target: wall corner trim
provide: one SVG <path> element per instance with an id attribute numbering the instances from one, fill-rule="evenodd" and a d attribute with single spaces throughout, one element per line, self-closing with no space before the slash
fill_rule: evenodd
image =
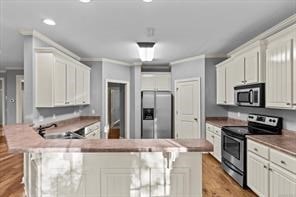
<path id="1" fill-rule="evenodd" d="M 64 53 L 79 61 L 80 61 L 81 58 L 77 55 L 64 47 L 61 45 L 57 43 L 45 35 L 35 30 L 29 30 L 23 29 L 19 31 L 21 35 L 26 36 L 31 36 L 40 40 L 48 44 Z"/>
<path id="2" fill-rule="evenodd" d="M 188 62 L 200 59 L 205 59 L 206 57 L 206 55 L 204 54 L 202 55 L 190 57 L 183 59 L 177 60 L 170 63 L 171 66 L 173 66 L 177 64 Z"/>

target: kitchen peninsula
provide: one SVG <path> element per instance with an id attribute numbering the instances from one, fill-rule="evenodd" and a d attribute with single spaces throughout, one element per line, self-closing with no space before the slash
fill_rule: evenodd
<path id="1" fill-rule="evenodd" d="M 113 196 L 130 196 L 134 197 L 143 196 L 184 196 L 189 197 L 198 196 L 202 196 L 202 152 L 207 152 L 212 151 L 213 147 L 209 142 L 203 139 L 185 139 L 181 140 L 167 139 L 120 139 L 116 140 L 98 139 L 45 139 L 40 136 L 32 126 L 26 125 L 17 125 L 5 126 L 4 129 L 8 147 L 11 152 L 21 152 L 25 153 L 24 166 L 24 178 L 26 194 L 30 197 L 43 196 L 75 196 L 79 197 L 100 196 L 104 197 Z"/>

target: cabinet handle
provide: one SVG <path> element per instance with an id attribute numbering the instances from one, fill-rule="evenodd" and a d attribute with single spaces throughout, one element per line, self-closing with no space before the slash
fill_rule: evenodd
<path id="1" fill-rule="evenodd" d="M 215 138 L 213 134 L 212 137 L 213 138 Z"/>
<path id="2" fill-rule="evenodd" d="M 269 170 L 270 171 L 272 172 L 273 171 L 270 167 Z"/>
<path id="3" fill-rule="evenodd" d="M 254 151 L 258 152 L 258 149 L 256 148 L 254 148 Z"/>
<path id="4" fill-rule="evenodd" d="M 264 165 L 264 168 L 267 169 L 267 167 L 268 166 Z"/>
<path id="5" fill-rule="evenodd" d="M 281 164 L 287 165 L 286 164 L 286 162 L 282 160 L 281 159 Z"/>
<path id="6" fill-rule="evenodd" d="M 286 105 L 291 105 L 291 103 L 286 103 Z"/>
<path id="7" fill-rule="evenodd" d="M 225 105 L 227 102 L 228 101 L 224 101 Z"/>

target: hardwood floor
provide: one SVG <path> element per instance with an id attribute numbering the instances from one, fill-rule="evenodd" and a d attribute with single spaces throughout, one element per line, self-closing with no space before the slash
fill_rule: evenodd
<path id="1" fill-rule="evenodd" d="M 204 154 L 203 157 L 203 197 L 255 197 L 256 195 L 250 190 L 245 190 L 240 187 L 229 175 L 225 173 L 221 167 L 219 162 L 212 156 L 209 154 Z"/>
<path id="2" fill-rule="evenodd" d="M 203 197 L 252 197 L 257 196 L 249 190 L 244 190 L 225 173 L 220 166 L 220 165 L 213 157 L 206 153 L 203 157 Z M 23 159 L 22 154 L 11 154 L 7 152 L 7 148 L 4 136 L 1 136 L 1 128 L 0 130 L 0 197 L 23 197 L 24 195 L 23 184 L 21 184 L 21 180 L 23 175 Z"/>
<path id="3" fill-rule="evenodd" d="M 8 153 L 6 144 L 4 136 L 2 136 L 2 130 L 0 127 L 0 197 L 23 197 L 23 184 L 21 184 L 21 182 L 23 174 L 23 155 L 21 154 L 14 154 Z"/>

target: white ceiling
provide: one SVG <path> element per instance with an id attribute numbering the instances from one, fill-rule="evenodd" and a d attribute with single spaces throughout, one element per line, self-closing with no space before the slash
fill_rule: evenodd
<path id="1" fill-rule="evenodd" d="M 157 41 L 155 54 L 156 62 L 163 63 L 201 54 L 225 54 L 235 48 L 286 18 L 296 13 L 296 0 L 155 0 L 151 3 L 145 3 L 141 0 L 95 0 L 88 4 L 81 3 L 77 0 L 1 0 L 1 50 L 0 63 L 1 67 L 11 67 L 22 66 L 23 58 L 23 39 L 19 33 L 19 29 L 34 29 L 44 34 L 81 57 L 88 58 L 92 57 L 107 58 L 133 63 L 139 62 L 136 41 Z M 53 18 L 58 25 L 52 27 L 42 23 L 43 18 Z M 147 37 L 146 29 L 150 27 L 155 28 L 155 37 Z"/>

